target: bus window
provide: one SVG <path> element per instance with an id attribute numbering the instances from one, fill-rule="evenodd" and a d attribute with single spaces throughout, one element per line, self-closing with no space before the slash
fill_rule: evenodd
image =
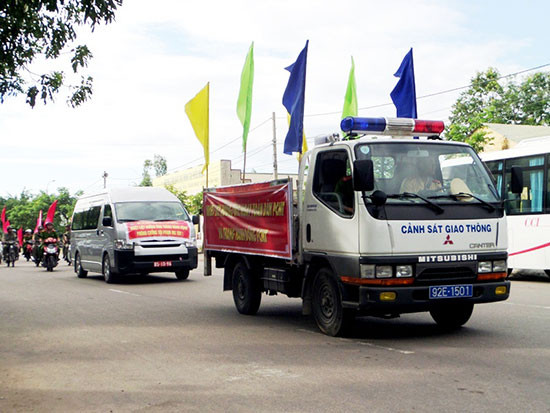
<path id="1" fill-rule="evenodd" d="M 543 212 L 544 186 L 544 156 L 527 157 L 511 159 L 506 161 L 506 191 L 507 197 L 506 207 L 507 213 L 511 215 L 520 214 Z M 519 166 L 523 168 L 523 181 L 524 187 L 522 193 L 518 195 L 511 193 L 510 183 L 511 179 L 511 175 L 510 171 L 512 166 Z"/>

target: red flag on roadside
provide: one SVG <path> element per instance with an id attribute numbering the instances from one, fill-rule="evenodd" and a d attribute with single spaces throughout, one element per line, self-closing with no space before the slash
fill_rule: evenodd
<path id="1" fill-rule="evenodd" d="M 42 227 L 42 217 L 43 213 L 42 210 L 40 210 L 39 215 L 37 219 L 36 227 L 35 228 L 34 233 L 35 235 L 38 231 L 38 229 L 41 225 Z"/>
<path id="2" fill-rule="evenodd" d="M 53 224 L 54 220 L 54 217 L 58 200 L 55 200 L 51 205 L 48 210 L 45 222 L 44 221 L 44 225 L 51 223 Z"/>
<path id="3" fill-rule="evenodd" d="M 21 247 L 23 244 L 23 228 L 19 228 L 17 231 L 17 233 L 19 244 Z"/>
<path id="4" fill-rule="evenodd" d="M 2 210 L 1 215 L 1 221 L 3 232 L 6 232 L 6 227 L 5 223 L 6 219 L 6 208 L 5 206 Z"/>

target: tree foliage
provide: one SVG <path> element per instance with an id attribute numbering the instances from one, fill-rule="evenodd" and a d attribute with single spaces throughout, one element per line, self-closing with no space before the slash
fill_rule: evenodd
<path id="1" fill-rule="evenodd" d="M 487 71 L 478 73 L 472 80 L 469 88 L 462 93 L 453 107 L 450 119 L 451 123 L 445 136 L 451 140 L 467 142 L 479 151 L 488 140 L 485 132 L 480 129 L 485 123 L 494 123 L 532 125 L 550 125 L 550 72 L 536 73 L 526 78 L 520 83 L 503 81 L 498 71 L 491 67 Z"/>
<path id="2" fill-rule="evenodd" d="M 77 74 L 81 68 L 85 68 L 92 57 L 90 49 L 85 45 L 73 45 L 77 38 L 77 26 L 89 26 L 93 31 L 97 25 L 110 23 L 114 20 L 116 8 L 122 4 L 122 0 L 5 0 L 0 3 L 0 103 L 4 102 L 5 97 L 24 93 L 28 104 L 34 108 L 37 98 L 45 103 L 52 101 L 65 83 L 66 76 L 63 70 L 55 70 L 49 73 L 37 74 L 31 72 L 29 67 L 37 57 L 54 60 L 69 48 L 72 55 L 70 63 L 73 73 Z M 87 100 L 92 93 L 93 77 L 81 75 L 80 84 L 69 85 L 70 93 L 66 101 L 73 107 L 78 106 Z"/>
<path id="3" fill-rule="evenodd" d="M 167 174 L 167 162 L 165 158 L 161 155 L 155 154 L 153 160 L 147 159 L 144 162 L 142 177 L 142 180 L 139 186 L 152 186 L 151 169 L 154 169 L 156 178 L 157 177 Z"/>
<path id="4" fill-rule="evenodd" d="M 186 191 L 179 190 L 172 185 L 166 185 L 165 188 L 176 196 L 182 203 L 190 214 L 194 215 L 198 215 L 202 207 L 202 202 L 203 196 L 202 191 L 194 195 L 187 195 Z"/>
<path id="5" fill-rule="evenodd" d="M 20 196 L 5 198 L 0 197 L 0 209 L 6 206 L 6 217 L 15 228 L 21 228 L 34 230 L 40 210 L 42 210 L 44 220 L 51 204 L 57 199 L 58 202 L 54 219 L 54 227 L 59 230 L 70 221 L 77 197 L 81 195 L 81 191 L 71 195 L 68 188 L 60 187 L 57 194 L 48 194 L 43 191 L 36 195 L 31 194 L 27 191 L 23 191 Z"/>

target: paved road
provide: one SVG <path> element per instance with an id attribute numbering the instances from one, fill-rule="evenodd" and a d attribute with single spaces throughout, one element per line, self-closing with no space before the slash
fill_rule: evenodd
<path id="1" fill-rule="evenodd" d="M 238 316 L 233 306 L 231 294 L 221 292 L 221 272 L 205 279 L 199 270 L 192 272 L 188 281 L 178 283 L 172 275 L 127 279 L 118 284 L 106 285 L 98 275 L 79 280 L 67 266 L 58 267 L 52 274 L 20 261 L 16 269 L 0 267 L 0 411 L 81 411 L 290 412 L 340 412 L 485 411 L 550 412 L 550 278 L 531 274 L 513 282 L 511 299 L 507 302 L 477 306 L 469 323 L 458 332 L 442 333 L 427 314 L 407 315 L 395 320 L 358 319 L 351 338 L 332 338 L 320 334 L 311 320 L 302 316 L 299 300 L 283 297 L 265 297 L 256 317 Z"/>

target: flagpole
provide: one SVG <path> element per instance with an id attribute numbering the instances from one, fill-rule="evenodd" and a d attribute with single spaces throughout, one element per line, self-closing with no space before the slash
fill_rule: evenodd
<path id="1" fill-rule="evenodd" d="M 247 147 L 246 143 L 245 142 L 244 151 L 244 159 L 243 166 L 242 183 L 246 182 L 245 181 L 246 167 L 246 163 Z"/>
<path id="2" fill-rule="evenodd" d="M 273 147 L 273 169 L 274 179 L 278 179 L 277 162 L 277 151 L 276 144 L 277 146 L 276 133 L 276 119 L 275 112 L 272 112 L 272 116 L 273 136 L 273 141 L 272 139 Z"/>

